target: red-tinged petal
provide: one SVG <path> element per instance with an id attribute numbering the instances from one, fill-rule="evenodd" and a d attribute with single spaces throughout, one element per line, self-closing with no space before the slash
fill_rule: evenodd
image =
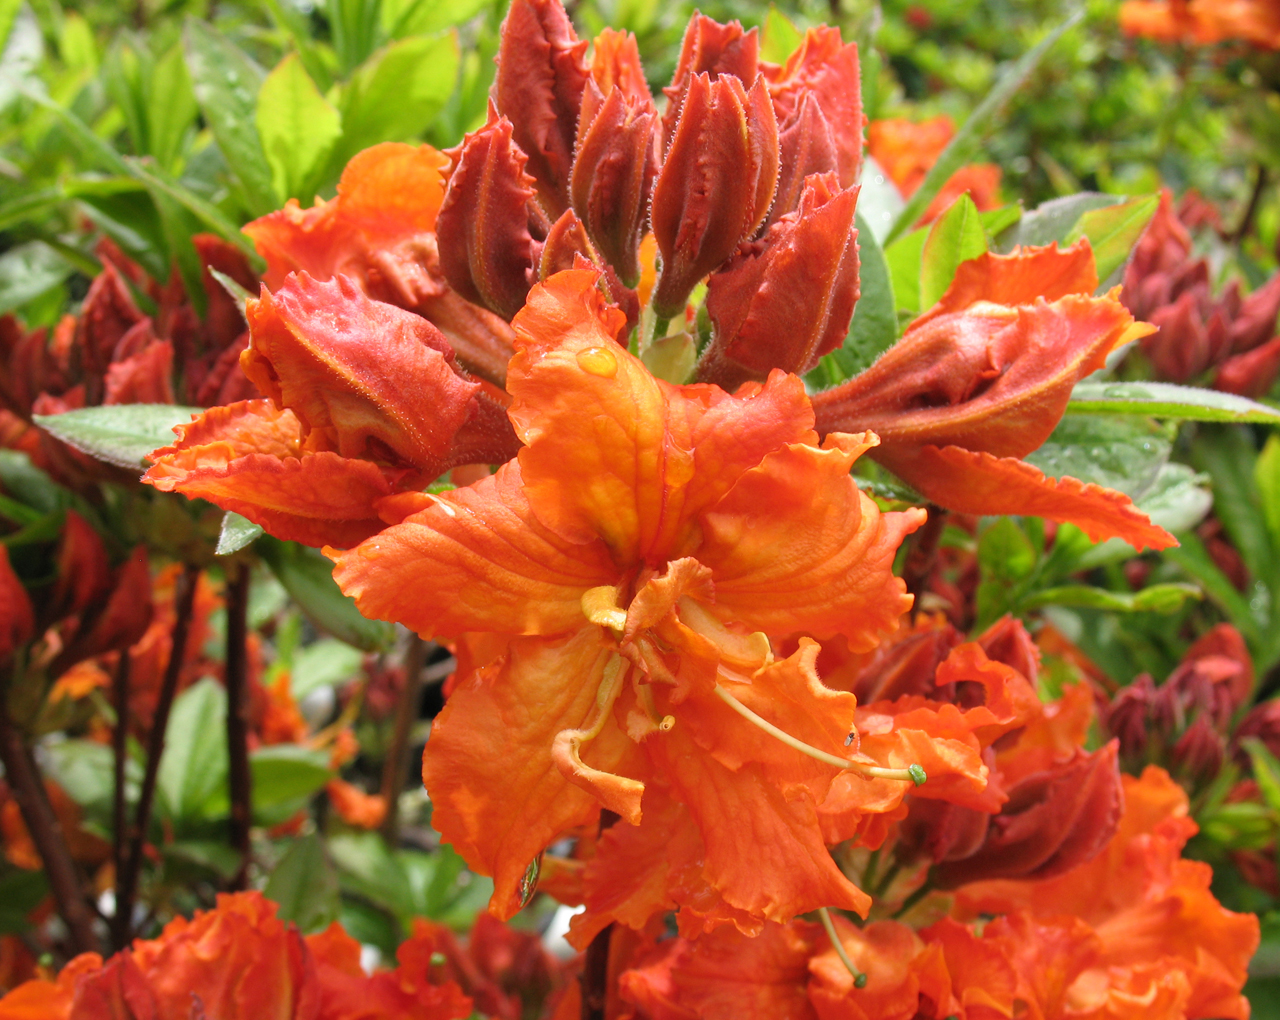
<path id="1" fill-rule="evenodd" d="M 514 639 L 500 662 L 475 672 L 461 682 L 434 723 L 423 759 L 423 779 L 434 805 L 432 821 L 441 834 L 475 869 L 495 879 L 490 911 L 507 919 L 522 907 L 519 886 L 528 866 L 561 832 L 591 820 L 597 809 L 596 799 L 563 778 L 552 759 L 552 744 L 558 732 L 584 728 L 596 710 L 597 689 L 611 652 L 597 627 L 586 627 L 561 640 Z M 582 749 L 588 763 L 604 771 L 613 771 L 629 754 L 630 740 L 608 722 L 603 732 Z"/>
<path id="2" fill-rule="evenodd" d="M 53 621 L 71 614 L 78 614 L 107 594 L 111 585 L 110 567 L 105 546 L 98 535 L 77 512 L 68 509 L 63 526 L 57 558 L 57 581 L 44 611 L 47 619 Z"/>
<path id="3" fill-rule="evenodd" d="M 1253 350 L 1275 335 L 1277 324 L 1277 317 L 1280 312 L 1280 273 L 1277 273 L 1266 283 L 1249 294 L 1241 303 L 1238 313 L 1232 319 L 1230 331 L 1232 353 L 1239 354 Z"/>
<path id="4" fill-rule="evenodd" d="M 952 649 L 936 669 L 935 684 L 937 688 L 945 688 L 949 685 L 970 684 L 980 685 L 983 692 L 982 704 L 973 705 L 970 697 L 966 698 L 964 713 L 966 723 L 984 747 L 992 744 L 1007 733 L 1025 727 L 1045 712 L 1034 687 L 1026 675 L 1011 666 L 990 657 L 979 642 L 969 642 Z"/>
<path id="5" fill-rule="evenodd" d="M 334 450 L 345 457 L 392 458 L 428 473 L 439 472 L 457 433 L 472 412 L 480 384 L 460 378 L 447 340 L 425 319 L 386 304 L 370 300 L 345 276 L 324 284 L 302 274 L 289 279 L 275 294 L 266 293 L 247 307 L 253 341 L 241 360 L 246 375 L 279 406 L 291 409 L 304 427 L 308 448 Z"/>
<path id="6" fill-rule="evenodd" d="M 10 565 L 7 546 L 0 545 L 0 622 L 0 664 L 8 659 L 15 649 L 33 637 L 35 623 L 33 606 L 24 587 Z"/>
<path id="7" fill-rule="evenodd" d="M 779 172 L 778 126 L 763 78 L 757 78 L 748 92 L 736 77 L 725 76 L 712 80 L 702 73 L 692 78 L 684 98 L 678 123 L 653 189 L 649 220 L 663 259 L 652 301 L 656 313 L 671 319 L 684 311 L 686 299 L 696 284 L 732 255 L 739 243 L 753 236 L 771 206 Z"/>
<path id="8" fill-rule="evenodd" d="M 584 590 L 617 580 L 616 568 L 600 541 L 574 545 L 543 526 L 532 511 L 519 466 L 510 463 L 477 484 L 435 496 L 435 504 L 336 558 L 335 578 L 367 617 L 395 620 L 424 635 L 454 636 L 475 629 L 511 634 L 556 634 L 585 624 L 581 600 Z"/>
<path id="9" fill-rule="evenodd" d="M 857 183 L 861 163 L 863 116 L 860 92 L 860 74 L 856 43 L 843 44 L 839 28 L 823 27 L 809 29 L 797 50 L 792 53 L 770 85 L 770 90 L 780 123 L 787 123 L 799 110 L 806 95 L 816 99 L 829 126 L 836 151 L 840 183 L 846 189 Z"/>
<path id="10" fill-rule="evenodd" d="M 1069 477 L 1050 479 L 1033 466 L 1016 459 L 972 452 L 955 446 L 925 446 L 914 452 L 894 453 L 877 458 L 927 498 L 960 513 L 980 515 L 1015 514 L 1032 515 L 1077 525 L 1095 542 L 1118 536 L 1137 548 L 1163 549 L 1176 544 L 1176 538 L 1150 521 L 1124 494 Z"/>
<path id="11" fill-rule="evenodd" d="M 110 365 L 105 373 L 103 404 L 171 404 L 175 402 L 171 379 L 174 358 L 173 345 L 167 340 L 156 340 L 137 353 Z"/>
<path id="12" fill-rule="evenodd" d="M 1273 339 L 1245 353 L 1229 358 L 1220 366 L 1213 382 L 1214 389 L 1256 399 L 1264 397 L 1270 390 L 1280 372 L 1280 335 Z"/>
<path id="13" fill-rule="evenodd" d="M 56 981 L 40 979 L 27 981 L 0 998 L 0 1020 L 71 1020 L 71 1011 L 77 984 L 85 977 L 99 972 L 103 965 L 103 958 L 98 953 L 85 953 L 74 957 L 58 974 Z"/>
<path id="14" fill-rule="evenodd" d="M 339 182 L 337 197 L 303 211 L 293 199 L 282 209 L 250 223 L 244 229 L 268 264 L 264 282 L 274 290 L 290 272 L 306 272 L 319 279 L 328 279 L 340 271 L 363 279 L 369 252 L 396 239 L 433 229 L 444 192 L 441 171 L 448 166 L 447 157 L 429 146 L 383 143 L 362 151 L 348 163 Z"/>
<path id="15" fill-rule="evenodd" d="M 854 988 L 854 979 L 833 948 L 825 948 L 821 942 L 808 966 L 811 974 L 810 997 L 821 1020 L 908 1020 L 917 1016 L 921 1002 L 921 972 L 926 950 L 918 935 L 906 925 L 890 920 L 878 921 L 859 929 L 842 918 L 836 917 L 835 924 L 841 944 L 853 963 L 868 978 L 862 989 Z"/>
<path id="16" fill-rule="evenodd" d="M 640 60 L 636 36 L 632 33 L 605 28 L 592 40 L 592 56 L 589 69 L 591 78 L 602 95 L 608 96 L 612 89 L 620 90 L 627 100 L 652 103 L 652 96 L 647 83 Z M 579 124 L 580 133 L 583 127 Z"/>
<path id="17" fill-rule="evenodd" d="M 983 940 L 992 940 L 1001 947 L 1025 988 L 1022 997 L 1036 1003 L 1046 1018 L 1064 1015 L 1068 990 L 1080 975 L 1097 963 L 1100 956 L 1101 941 L 1091 927 L 1078 918 L 1065 916 L 1039 921 L 1024 913 L 1019 912 L 995 918 L 983 928 Z"/>
<path id="18" fill-rule="evenodd" d="M 744 84 L 754 80 L 758 72 L 759 33 L 754 27 L 746 32 L 738 21 L 722 24 L 705 15 L 696 12 L 686 28 L 672 84 L 664 89 L 667 105 L 663 118 L 664 147 L 669 147 L 676 132 L 676 126 L 685 96 L 693 77 L 706 73 L 713 78 L 723 75 L 734 75 Z"/>
<path id="19" fill-rule="evenodd" d="M 529 157 L 513 139 L 514 123 L 490 106 L 488 123 L 466 137 L 460 145 L 449 152 L 454 164 L 437 225 L 441 270 L 452 287 L 465 298 L 485 306 L 508 320 L 522 307 L 536 267 L 535 246 L 530 230 L 530 209 L 538 184 L 525 170 Z M 517 4 L 522 11 L 531 4 Z M 518 16 L 514 6 L 510 18 Z"/>
<path id="20" fill-rule="evenodd" d="M 343 821 L 358 828 L 372 830 L 380 827 L 387 814 L 387 803 L 384 797 L 378 794 L 370 795 L 352 784 L 334 778 L 327 783 L 325 789 L 330 802 Z"/>
<path id="21" fill-rule="evenodd" d="M 403 471 L 387 471 L 370 462 L 344 458 L 332 452 L 301 453 L 301 426 L 291 411 L 278 411 L 265 398 L 212 409 L 189 425 L 177 427 L 180 438 L 173 446 L 156 451 L 144 480 L 162 491 L 179 491 L 191 498 L 203 498 L 246 517 L 277 537 L 316 546 L 350 547 L 383 528 L 375 507 L 407 474 Z"/>
<path id="22" fill-rule="evenodd" d="M 775 222 L 783 216 L 796 210 L 799 206 L 806 178 L 813 174 L 827 174 L 837 170 L 838 159 L 830 125 L 817 99 L 810 93 L 801 96 L 799 107 L 789 120 L 781 121 L 779 127 L 780 173 L 774 203 L 769 214 L 769 222 Z"/>
<path id="23" fill-rule="evenodd" d="M 86 380 L 94 389 L 89 395 L 91 404 L 98 404 L 102 398 L 101 378 L 106 372 L 121 338 L 144 318 L 134 302 L 128 288 L 114 267 L 108 263 L 90 286 L 75 324 L 74 344 L 83 363 L 82 371 Z"/>
<path id="24" fill-rule="evenodd" d="M 944 917 L 919 933 L 927 945 L 941 947 L 951 983 L 951 992 L 966 1017 L 1012 1017 L 1015 1013 L 1015 996 L 1018 986 L 1017 975 L 1003 948 L 984 938 L 979 938 L 968 928 Z"/>
<path id="25" fill-rule="evenodd" d="M 823 449 L 795 444 L 765 457 L 760 465 L 743 474 L 731 491 L 703 516 L 704 543 L 697 557 L 714 570 L 717 600 L 711 610 L 721 617 L 774 635 L 802 630 L 820 638 L 843 633 L 856 651 L 870 650 L 912 604 L 901 581 L 892 575 L 891 564 L 901 540 L 923 522 L 922 511 L 882 514 L 871 499 L 859 491 L 849 475 L 850 465 L 874 442 L 874 437 L 830 436 Z"/>
<path id="26" fill-rule="evenodd" d="M 557 0 L 515 0 L 503 23 L 492 95 L 499 111 L 515 125 L 515 141 L 529 158 L 529 169 L 537 183 L 539 195 L 551 219 L 558 217 L 568 205 L 568 188 L 579 111 L 588 76 L 585 59 L 586 41 L 579 41 L 565 10 Z"/>
<path id="27" fill-rule="evenodd" d="M 547 527 L 578 543 L 603 537 L 620 565 L 649 561 L 656 565 L 685 554 L 697 537 L 696 516 L 718 500 L 742 474 L 783 444 L 810 439 L 807 399 L 799 380 L 778 375 L 762 387 L 751 386 L 732 396 L 712 386 L 675 387 L 654 378 L 643 365 L 613 340 L 622 313 L 607 306 L 592 272 L 570 270 L 533 289 L 526 307 L 514 321 L 519 349 L 511 364 L 508 386 L 513 398 L 510 416 L 526 446 L 519 458 L 533 510 Z"/>
<path id="28" fill-rule="evenodd" d="M 1021 457 L 1041 446 L 1061 419 L 1076 381 L 1104 365 L 1107 353 L 1128 336 L 1134 319 L 1114 297 L 1097 298 L 1071 294 L 1051 303 L 1010 306 L 981 303 L 962 311 L 939 315 L 908 329 L 906 335 L 867 370 L 845 384 L 814 396 L 819 432 L 872 430 L 881 438 L 878 456 L 925 444 L 951 445 L 1004 457 Z"/>
<path id="29" fill-rule="evenodd" d="M 91 615 L 87 613 L 82 616 L 79 629 L 49 667 L 49 674 L 54 677 L 59 676 L 77 662 L 112 651 L 123 650 L 140 640 L 150 624 L 152 615 L 151 582 L 146 547 L 139 545 L 112 578 L 110 593 L 102 607 Z"/>
<path id="30" fill-rule="evenodd" d="M 204 329 L 207 345 L 214 351 L 221 351 L 237 340 L 244 330 L 244 318 L 237 301 L 209 271 L 215 270 L 229 277 L 251 294 L 259 288 L 258 276 L 253 270 L 245 253 L 231 242 L 213 234 L 196 234 L 191 239 L 203 268 L 201 279 L 207 302 Z"/>
<path id="31" fill-rule="evenodd" d="M 1052 302 L 1071 294 L 1092 295 L 1098 286 L 1094 257 L 1088 238 L 1084 238 L 1060 252 L 1056 243 L 1043 247 L 1016 248 L 1008 256 L 989 252 L 960 264 L 951 284 L 935 306 L 912 323 L 912 330 L 938 316 L 964 310 L 981 301 L 1010 306 L 1035 304 L 1039 298 Z"/>
<path id="32" fill-rule="evenodd" d="M 834 174 L 806 179 L 799 210 L 774 223 L 759 241 L 739 249 L 737 256 L 709 278 L 706 307 L 714 325 L 714 337 L 699 366 L 699 381 L 714 382 L 730 392 L 747 379 L 764 379 L 773 368 L 802 375 L 813 367 L 820 357 L 843 344 L 859 294 L 857 231 L 854 225 L 858 188 L 839 191 Z"/>
<path id="33" fill-rule="evenodd" d="M 149 982 L 129 953 L 113 956 L 100 971 L 83 977 L 76 983 L 75 994 L 70 1013 L 72 1017 L 126 1018 L 130 1020 L 161 1020 L 161 1014 Z"/>

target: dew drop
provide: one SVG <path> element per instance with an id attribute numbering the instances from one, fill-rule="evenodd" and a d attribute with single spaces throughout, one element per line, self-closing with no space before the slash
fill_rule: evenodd
<path id="1" fill-rule="evenodd" d="M 610 379 L 616 375 L 617 367 L 617 359 L 614 353 L 605 347 L 589 347 L 579 352 L 576 357 L 579 365 L 583 370 L 593 375 Z"/>

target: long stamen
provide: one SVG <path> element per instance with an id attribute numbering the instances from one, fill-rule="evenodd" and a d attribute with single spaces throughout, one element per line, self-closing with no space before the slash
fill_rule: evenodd
<path id="1" fill-rule="evenodd" d="M 768 721 L 737 700 L 722 687 L 718 685 L 714 689 L 718 697 L 750 722 L 793 749 L 842 770 L 853 770 L 872 778 L 880 778 L 911 782 L 918 786 L 923 784 L 927 778 L 925 771 L 918 763 L 902 769 L 885 768 L 847 760 L 823 751 L 796 738 Z"/>
<path id="2" fill-rule="evenodd" d="M 828 908 L 822 907 L 817 911 L 833 948 L 843 964 L 853 977 L 855 988 L 861 989 L 866 985 L 868 978 L 866 973 L 859 971 L 849 956 L 837 934 Z"/>

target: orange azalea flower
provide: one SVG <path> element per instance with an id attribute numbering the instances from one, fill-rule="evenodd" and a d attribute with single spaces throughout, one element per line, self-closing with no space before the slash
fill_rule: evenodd
<path id="1" fill-rule="evenodd" d="M 904 119 L 889 119 L 870 121 L 867 130 L 868 151 L 905 197 L 910 198 L 923 182 L 927 174 L 956 133 L 950 117 L 943 115 L 921 122 L 914 122 Z M 993 164 L 969 164 L 957 170 L 938 193 L 917 225 L 930 223 L 949 207 L 956 198 L 967 192 L 979 210 L 990 210 L 1000 206 L 1001 169 Z"/>
<path id="2" fill-rule="evenodd" d="M 1127 0 L 1120 8 L 1120 25 L 1127 34 L 1147 36 L 1163 42 L 1180 42 L 1191 45 L 1207 45 L 1238 38 L 1265 49 L 1280 49 L 1280 11 L 1271 0 Z"/>
<path id="3" fill-rule="evenodd" d="M 1103 366 L 1107 353 L 1120 343 L 1149 332 L 1147 324 L 1136 323 L 1114 294 L 1101 298 L 1090 297 L 1098 282 L 1087 239 L 1064 251 L 1051 247 L 1020 249 L 1009 255 L 986 254 L 963 264 L 940 302 L 914 322 L 901 339 L 870 368 L 841 385 L 813 397 L 818 432 L 872 429 L 881 443 L 868 453 L 933 501 L 962 514 L 1031 514 L 1078 525 L 1094 540 L 1119 536 L 1137 547 L 1163 548 L 1175 543 L 1173 537 L 1149 521 L 1124 494 L 1066 477 L 1054 481 L 1019 459 L 1044 443 L 1064 413 L 1075 382 Z"/>
<path id="4" fill-rule="evenodd" d="M 264 281 L 273 290 L 282 286 L 288 274 L 301 271 L 322 282 L 343 274 L 356 282 L 370 297 L 425 316 L 446 336 L 461 361 L 470 369 L 500 386 L 510 354 L 510 329 L 501 319 L 463 299 L 444 282 L 434 230 L 444 194 L 442 171 L 450 164 L 447 156 L 430 147 L 385 142 L 358 153 L 344 169 L 335 198 L 303 211 L 296 201 L 243 227 L 269 265 Z"/>
<path id="5" fill-rule="evenodd" d="M 890 569 L 894 549 L 921 518 L 918 511 L 884 514 L 849 479 L 849 466 L 875 439 L 834 434 L 819 448 L 802 383 L 778 373 L 731 396 L 712 386 L 675 387 L 654 378 L 613 339 L 622 313 L 605 305 L 594 271 L 568 271 L 535 288 L 516 321 L 517 353 L 510 368 L 511 416 L 526 447 L 492 477 L 431 499 L 434 504 L 335 559 L 337 581 L 368 616 L 397 620 L 425 635 L 455 638 L 469 631 L 492 632 L 491 658 L 460 681 L 437 721 L 424 758 L 424 779 L 434 802 L 433 822 L 471 865 L 496 879 L 491 910 L 508 917 L 521 906 L 520 884 L 528 866 L 561 832 L 590 821 L 603 806 L 633 825 L 675 803 L 705 850 L 698 880 L 743 926 L 832 903 L 864 911 L 868 901 L 835 867 L 825 849 L 815 812 L 842 766 L 874 776 L 881 763 L 856 747 L 853 696 L 824 689 L 812 668 L 818 647 L 807 641 L 788 659 L 775 661 L 767 634 L 843 634 L 853 648 L 868 649 L 910 603 Z M 900 765 L 893 781 L 900 790 L 911 785 Z"/>
<path id="6" fill-rule="evenodd" d="M 314 545 L 350 546 L 381 529 L 380 504 L 401 491 L 415 492 L 455 465 L 505 460 L 517 446 L 501 405 L 480 382 L 462 376 L 445 337 L 424 318 L 366 297 L 345 275 L 323 284 L 303 275 L 289 277 L 279 289 L 247 304 L 253 342 L 241 357 L 244 369 L 269 398 L 213 409 L 178 431 L 178 442 L 152 454 L 153 465 L 143 479 L 159 489 L 204 498 L 242 514 L 279 537 Z"/>

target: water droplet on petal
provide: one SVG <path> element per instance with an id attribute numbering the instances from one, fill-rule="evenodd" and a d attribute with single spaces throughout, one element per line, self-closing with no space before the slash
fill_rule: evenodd
<path id="1" fill-rule="evenodd" d="M 617 369 L 617 359 L 615 354 L 607 348 L 601 347 L 589 347 L 577 353 L 577 362 L 583 370 L 593 375 L 606 378 L 611 378 L 615 376 Z"/>

